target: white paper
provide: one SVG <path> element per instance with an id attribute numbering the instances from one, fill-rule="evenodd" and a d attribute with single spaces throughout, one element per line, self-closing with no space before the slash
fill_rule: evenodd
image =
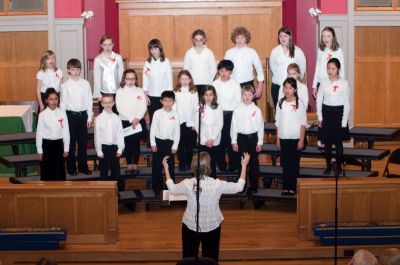
<path id="1" fill-rule="evenodd" d="M 131 135 L 138 133 L 142 131 L 142 127 L 141 124 L 138 124 L 135 128 L 134 130 L 132 126 L 127 127 L 123 129 L 124 135 L 125 137 Z"/>
<path id="2" fill-rule="evenodd" d="M 187 199 L 186 195 L 182 194 L 183 195 L 175 195 L 171 194 L 168 190 L 163 190 L 163 201 L 186 201 Z"/>

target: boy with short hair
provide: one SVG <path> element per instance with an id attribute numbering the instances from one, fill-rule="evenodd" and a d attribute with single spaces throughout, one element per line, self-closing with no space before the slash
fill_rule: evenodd
<path id="1" fill-rule="evenodd" d="M 114 99 L 112 94 L 103 94 L 101 101 L 101 103 L 103 110 L 100 115 L 96 116 L 94 135 L 96 153 L 100 159 L 99 166 L 101 179 L 108 179 L 108 170 L 110 167 L 111 173 L 111 178 L 117 181 L 119 191 L 120 190 L 124 190 L 124 184 L 120 174 L 120 167 L 119 158 L 121 155 L 125 146 L 124 143 L 124 136 L 122 123 L 118 115 L 113 112 L 112 109 L 114 105 Z"/>
<path id="2" fill-rule="evenodd" d="M 241 102 L 241 87 L 231 76 L 234 66 L 233 62 L 229 60 L 221 60 L 217 66 L 218 70 L 219 78 L 214 81 L 213 85 L 215 88 L 217 96 L 217 102 L 221 108 L 223 112 L 223 126 L 221 134 L 221 141 L 220 145 L 221 151 L 217 162 L 220 170 L 223 171 L 227 169 L 227 164 L 225 160 L 225 154 L 228 153 L 229 163 L 229 171 L 234 171 L 239 163 L 239 158 L 235 152 L 233 152 L 231 142 L 230 132 L 232 116 L 234 110 Z"/>
<path id="3" fill-rule="evenodd" d="M 160 196 L 164 183 L 162 173 L 162 161 L 165 156 L 169 156 L 168 162 L 171 175 L 174 179 L 174 155 L 177 150 L 180 138 L 180 124 L 177 113 L 172 108 L 175 102 L 175 93 L 172 91 L 162 91 L 160 102 L 164 106 L 160 109 L 154 112 L 150 132 L 150 141 L 153 154 L 152 169 L 152 186 L 156 197 Z"/>
<path id="4" fill-rule="evenodd" d="M 232 120 L 231 129 L 232 147 L 235 152 L 239 152 L 240 155 L 246 152 L 250 154 L 249 171 L 250 186 L 247 192 L 250 195 L 257 192 L 258 187 L 259 167 L 259 163 L 258 154 L 262 149 L 264 133 L 264 122 L 261 110 L 253 102 L 255 90 L 253 86 L 249 85 L 245 85 L 242 89 L 242 96 L 243 102 L 234 110 Z"/>
<path id="5" fill-rule="evenodd" d="M 67 64 L 69 79 L 61 85 L 61 93 L 60 108 L 67 113 L 66 114 L 69 123 L 70 139 L 70 145 L 69 154 L 67 158 L 67 172 L 71 175 L 77 175 L 75 156 L 75 151 L 76 143 L 78 143 L 78 154 L 77 158 L 78 162 L 78 171 L 88 175 L 92 174 L 87 165 L 87 138 L 88 130 L 91 126 L 93 113 L 92 108 L 92 104 L 93 104 L 90 85 L 88 81 L 80 77 L 82 65 L 78 59 L 70 59 Z"/>
<path id="6" fill-rule="evenodd" d="M 251 33 L 247 28 L 243 27 L 236 27 L 231 34 L 231 40 L 236 46 L 228 50 L 225 55 L 225 59 L 231 60 L 234 63 L 235 69 L 233 72 L 232 78 L 236 80 L 242 87 L 245 85 L 249 84 L 254 86 L 254 77 L 253 70 L 255 70 L 257 74 L 257 79 L 258 83 L 257 88 L 255 91 L 255 98 L 259 98 L 262 93 L 262 87 L 264 79 L 264 72 L 260 58 L 256 51 L 246 45 L 251 41 Z"/>

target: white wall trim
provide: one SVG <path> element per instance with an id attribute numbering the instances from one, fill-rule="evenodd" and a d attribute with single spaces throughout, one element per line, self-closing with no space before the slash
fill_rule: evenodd
<path id="1" fill-rule="evenodd" d="M 79 59 L 82 64 L 82 76 L 83 76 L 85 67 L 84 54 L 84 41 L 83 22 L 84 22 L 82 18 L 67 18 L 63 19 L 54 19 L 54 39 L 55 45 L 54 50 L 56 54 L 57 62 L 58 67 L 61 68 L 64 73 L 64 76 L 67 76 L 67 63 L 69 59 L 74 58 Z"/>
<path id="2" fill-rule="evenodd" d="M 48 15 L 32 15 L 30 16 L 0 16 L 0 32 L 5 32 L 26 31 L 48 31 Z"/>

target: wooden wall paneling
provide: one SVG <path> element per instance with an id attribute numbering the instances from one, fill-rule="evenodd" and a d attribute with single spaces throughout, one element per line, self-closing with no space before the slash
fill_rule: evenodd
<path id="1" fill-rule="evenodd" d="M 131 24 L 126 10 L 119 10 L 119 21 L 124 23 L 119 23 L 119 27 L 120 43 L 119 41 L 120 48 L 120 52 L 123 58 L 133 58 L 133 55 L 131 55 L 130 50 L 130 42 L 131 35 L 130 37 L 131 28 L 130 26 Z"/>
<path id="2" fill-rule="evenodd" d="M 130 53 L 129 51 L 130 56 L 129 60 L 144 61 L 148 56 L 148 42 L 152 39 L 156 38 L 160 40 L 163 46 L 164 52 L 167 58 L 171 60 L 175 57 L 174 50 L 174 34 L 172 30 L 174 29 L 174 18 L 171 16 L 136 16 L 132 17 L 129 17 L 130 27 L 130 35 L 126 36 L 126 41 L 130 41 Z M 126 56 L 123 54 L 124 58 Z"/>
<path id="3" fill-rule="evenodd" d="M 400 110 L 399 106 L 400 92 L 400 84 L 399 80 L 400 66 L 400 51 L 397 57 L 396 62 L 392 62 L 389 64 L 390 72 L 389 71 L 388 85 L 386 91 L 386 97 L 387 99 L 384 107 L 382 106 L 385 110 L 385 123 L 390 125 L 400 127 Z M 400 43 L 400 40 L 399 42 L 396 44 Z"/>
<path id="4" fill-rule="evenodd" d="M 36 74 L 39 68 L 40 54 L 47 49 L 47 32 L 1 32 L 0 36 L 2 40 L 2 48 L 0 52 L 0 101 L 9 101 L 32 100 L 36 100 Z"/>
<path id="5" fill-rule="evenodd" d="M 355 76 L 354 81 L 355 85 L 354 92 L 354 113 L 355 125 L 362 125 L 377 126 L 383 124 L 385 116 L 385 110 L 386 90 L 386 64 L 383 62 L 376 62 L 373 61 L 369 62 L 355 62 Z"/>

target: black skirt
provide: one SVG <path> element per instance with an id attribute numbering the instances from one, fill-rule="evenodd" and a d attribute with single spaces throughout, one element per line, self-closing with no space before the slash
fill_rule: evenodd
<path id="1" fill-rule="evenodd" d="M 41 176 L 41 181 L 66 181 L 65 164 L 64 158 L 63 156 L 64 152 L 64 148 L 63 139 L 53 140 L 43 139 L 42 147 L 43 149 L 43 158 L 40 164 Z"/>
<path id="2" fill-rule="evenodd" d="M 319 128 L 318 133 L 319 138 L 322 143 L 333 143 L 341 141 L 346 141 L 350 140 L 350 133 L 348 124 L 344 129 L 342 126 L 342 121 L 344 106 L 330 106 L 323 104 L 322 107 L 322 115 L 323 117 L 322 128 Z"/>

